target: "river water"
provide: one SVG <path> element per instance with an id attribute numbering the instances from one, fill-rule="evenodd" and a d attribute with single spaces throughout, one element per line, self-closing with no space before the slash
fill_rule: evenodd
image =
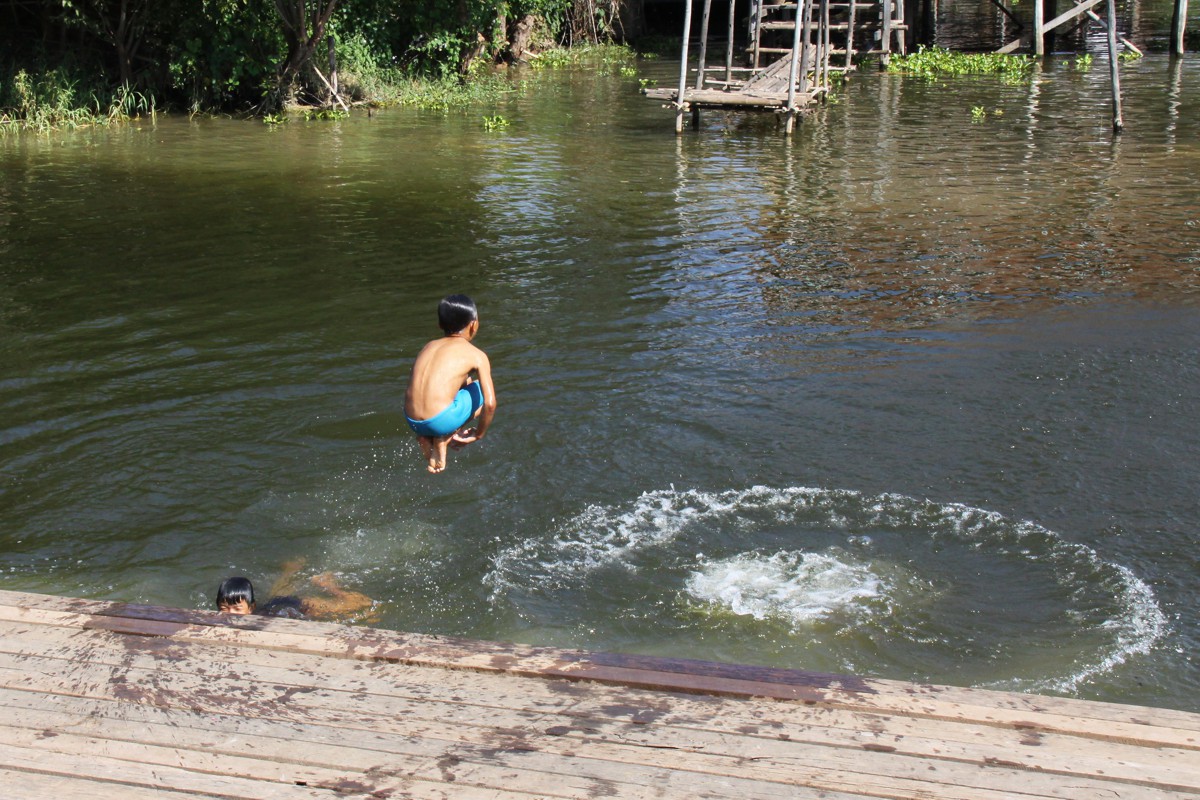
<path id="1" fill-rule="evenodd" d="M 638 77 L 672 83 L 676 64 L 645 60 L 634 75 L 572 71 L 524 73 L 499 108 L 441 113 L 394 109 L 343 121 L 279 125 L 175 116 L 110 130 L 0 138 L 0 587 L 202 609 L 224 576 L 246 574 L 264 591 L 287 558 L 305 557 L 305 576 L 328 569 L 378 601 L 378 624 L 393 629 L 1035 691 L 1199 710 L 1200 264 L 1200 61 L 1149 57 L 1123 66 L 1127 133 L 1113 140 L 1104 59 L 1085 72 L 1054 59 L 1032 86 L 974 77 L 933 83 L 865 70 L 787 140 L 772 119 L 706 114 L 700 131 L 674 136 L 672 113 L 638 96 Z M 454 455 L 444 475 L 426 474 L 401 409 L 411 358 L 436 331 L 435 303 L 451 291 L 477 299 L 500 405 L 488 440 Z M 485 131 L 482 114 L 502 114 L 509 127 Z"/>

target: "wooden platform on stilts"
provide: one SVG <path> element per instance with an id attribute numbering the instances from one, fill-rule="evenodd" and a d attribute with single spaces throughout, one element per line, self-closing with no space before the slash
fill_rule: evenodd
<path id="1" fill-rule="evenodd" d="M 338 798 L 736 798 L 740 800 L 895 798 L 997 800 L 1200 797 L 1200 714 L 1074 700 L 712 663 L 494 644 L 341 625 L 184 610 L 0 591 L 0 788 L 5 799 Z"/>
<path id="2" fill-rule="evenodd" d="M 726 89 L 704 88 L 689 88 L 685 90 L 683 101 L 688 107 L 711 108 L 735 107 L 785 110 L 788 106 L 789 93 L 788 88 L 791 63 L 789 57 L 779 59 L 743 84 Z M 649 88 L 644 91 L 648 98 L 676 104 L 679 92 L 674 88 Z M 814 92 L 803 91 L 794 93 L 796 107 L 804 107 L 810 104 L 816 96 Z"/>

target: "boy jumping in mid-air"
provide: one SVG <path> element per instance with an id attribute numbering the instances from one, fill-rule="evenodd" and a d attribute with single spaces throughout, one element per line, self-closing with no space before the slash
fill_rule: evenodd
<path id="1" fill-rule="evenodd" d="M 471 342 L 479 330 L 478 313 L 474 302 L 466 295 L 451 295 L 442 300 L 438 308 L 439 325 L 446 335 L 426 344 L 415 359 L 405 401 L 405 412 L 409 425 L 417 436 L 423 455 L 427 460 L 429 473 L 439 473 L 445 469 L 448 445 L 457 448 L 482 439 L 491 423 L 497 405 L 488 356 Z M 476 428 L 467 429 L 466 425 L 476 417 L 478 421 Z"/>

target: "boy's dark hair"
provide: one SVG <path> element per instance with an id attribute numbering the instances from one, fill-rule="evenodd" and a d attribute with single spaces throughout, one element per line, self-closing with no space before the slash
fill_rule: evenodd
<path id="1" fill-rule="evenodd" d="M 247 578 L 238 576 L 228 578 L 220 584 L 216 597 L 216 604 L 218 608 L 223 605 L 235 605 L 244 599 L 252 609 L 256 606 L 252 582 Z"/>
<path id="2" fill-rule="evenodd" d="M 476 305 L 470 297 L 460 294 L 446 296 L 440 303 L 438 309 L 439 326 L 447 334 L 452 334 L 463 330 L 478 317 Z"/>

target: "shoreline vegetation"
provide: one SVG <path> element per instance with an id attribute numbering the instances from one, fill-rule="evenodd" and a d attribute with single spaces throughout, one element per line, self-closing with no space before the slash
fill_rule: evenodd
<path id="1" fill-rule="evenodd" d="M 273 125 L 291 118 L 338 119 L 354 109 L 407 106 L 441 110 L 494 103 L 528 84 L 511 78 L 508 67 L 520 65 L 537 71 L 584 63 L 633 75 L 638 54 L 628 43 L 645 31 L 640 8 L 628 0 L 335 0 L 51 0 L 0 1 L 0 131 L 43 131 L 111 125 L 153 117 L 163 112 L 257 118 Z"/>

